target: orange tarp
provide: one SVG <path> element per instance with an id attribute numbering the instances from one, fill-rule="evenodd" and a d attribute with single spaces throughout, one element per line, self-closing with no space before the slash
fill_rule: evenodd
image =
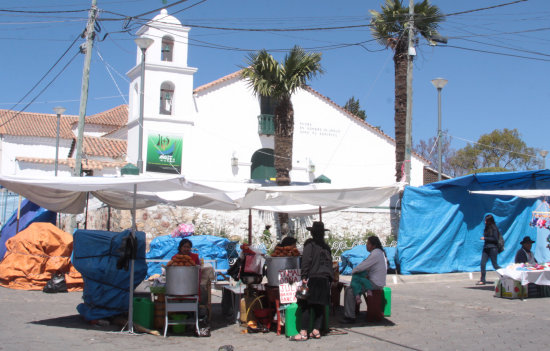
<path id="1" fill-rule="evenodd" d="M 73 238 L 71 234 L 63 231 L 50 223 L 34 223 L 11 238 L 6 243 L 6 253 L 3 260 L 0 264 L 0 286 L 16 289 L 27 290 L 41 290 L 56 272 L 65 273 L 66 284 L 69 291 L 81 291 L 83 287 L 83 280 L 81 275 L 70 262 L 70 258 L 73 248 Z"/>

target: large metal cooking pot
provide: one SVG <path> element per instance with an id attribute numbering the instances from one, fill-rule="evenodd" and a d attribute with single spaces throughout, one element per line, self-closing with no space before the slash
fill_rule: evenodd
<path id="1" fill-rule="evenodd" d="M 300 269 L 300 256 L 292 256 L 288 257 L 266 257 L 266 274 L 269 286 L 279 286 L 279 280 L 278 275 L 280 270 L 293 269 Z"/>
<path id="2" fill-rule="evenodd" d="M 199 266 L 166 266 L 166 294 L 171 295 L 196 295 L 199 291 Z"/>

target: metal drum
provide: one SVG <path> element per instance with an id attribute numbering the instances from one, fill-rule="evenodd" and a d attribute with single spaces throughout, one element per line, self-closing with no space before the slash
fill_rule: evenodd
<path id="1" fill-rule="evenodd" d="M 279 280 L 278 275 L 280 270 L 293 269 L 300 269 L 300 256 L 292 256 L 288 257 L 266 257 L 266 274 L 269 286 L 279 286 Z"/>
<path id="2" fill-rule="evenodd" d="M 199 266 L 166 266 L 166 295 L 196 295 L 199 291 Z"/>

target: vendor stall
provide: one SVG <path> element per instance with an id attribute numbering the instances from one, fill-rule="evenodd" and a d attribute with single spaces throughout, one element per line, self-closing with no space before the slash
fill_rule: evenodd
<path id="1" fill-rule="evenodd" d="M 544 297 L 550 296 L 550 261 L 549 263 L 532 265 L 528 264 L 511 264 L 505 268 L 497 270 L 500 278 L 495 285 L 495 297 L 513 298 Z"/>

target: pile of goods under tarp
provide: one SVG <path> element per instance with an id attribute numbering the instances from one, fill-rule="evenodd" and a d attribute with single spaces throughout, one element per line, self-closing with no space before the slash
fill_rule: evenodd
<path id="1" fill-rule="evenodd" d="M 172 258 L 167 264 L 167 266 L 192 266 L 196 265 L 195 261 L 188 255 L 181 254 L 177 254 L 172 257 Z"/>
<path id="2" fill-rule="evenodd" d="M 285 257 L 296 256 L 300 256 L 300 252 L 299 251 L 296 247 L 292 246 L 287 246 L 283 247 L 277 246 L 271 254 L 272 257 Z"/>
<path id="3" fill-rule="evenodd" d="M 83 283 L 82 276 L 71 263 L 71 254 L 73 250 L 73 236 L 50 223 L 33 223 L 28 227 L 6 241 L 6 254 L 0 265 L 0 285 L 8 288 L 24 290 L 42 290 L 49 280 L 57 274 L 65 277 L 67 291 L 82 291 Z"/>
<path id="4" fill-rule="evenodd" d="M 130 275 L 129 265 L 131 261 L 133 253 L 135 253 L 134 266 L 134 289 L 142 282 L 146 275 L 147 267 L 145 260 L 145 232 L 135 232 L 135 239 L 131 235 L 131 231 L 115 232 L 92 230 L 77 230 L 74 235 L 74 241 L 73 262 L 76 269 L 82 274 L 84 281 L 83 303 L 77 306 L 78 312 L 87 320 L 96 320 L 114 316 L 128 312 L 129 303 Z"/>

